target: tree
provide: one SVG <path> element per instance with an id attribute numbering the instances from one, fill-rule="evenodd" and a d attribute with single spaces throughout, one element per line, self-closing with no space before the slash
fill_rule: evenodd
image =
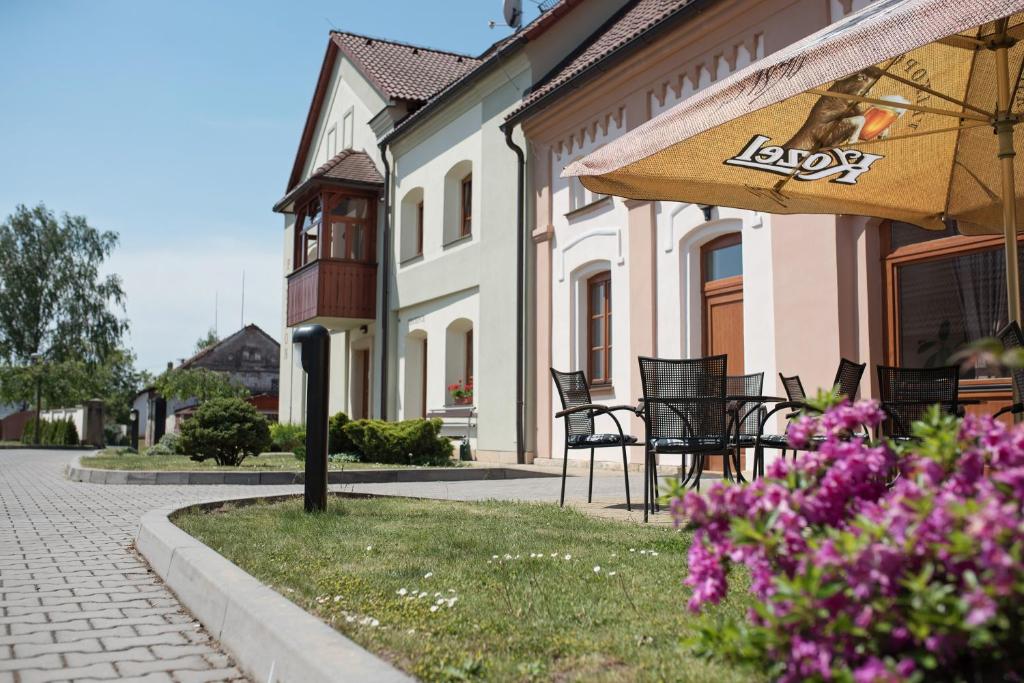
<path id="1" fill-rule="evenodd" d="M 207 332 L 206 335 L 198 339 L 196 343 L 194 353 L 198 353 L 203 350 L 217 344 L 220 340 L 214 328 L 210 328 Z"/>
<path id="2" fill-rule="evenodd" d="M 100 275 L 100 268 L 119 242 L 117 233 L 98 230 L 88 225 L 85 217 L 65 214 L 59 219 L 42 204 L 30 209 L 21 204 L 0 226 L 0 360 L 12 365 L 28 365 L 36 355 L 48 362 L 78 361 L 100 363 L 119 346 L 128 323 L 117 314 L 124 311 L 124 293 L 118 275 Z"/>
<path id="3" fill-rule="evenodd" d="M 0 225 L 0 400 L 12 402 L 31 401 L 39 411 L 44 398 L 50 403 L 73 403 L 81 400 L 82 391 L 97 392 L 99 378 L 110 373 L 102 370 L 104 364 L 116 362 L 127 323 L 120 314 L 124 313 L 124 293 L 118 275 L 100 275 L 100 268 L 119 242 L 117 233 L 91 228 L 84 217 L 65 214 L 59 219 L 41 203 L 32 209 L 20 205 Z"/>
<path id="4" fill-rule="evenodd" d="M 200 403 L 217 398 L 246 398 L 250 393 L 248 389 L 232 379 L 225 373 L 217 372 L 202 368 L 179 368 L 166 371 L 156 378 L 154 385 L 158 393 L 166 399 L 186 400 L 195 397 Z"/>

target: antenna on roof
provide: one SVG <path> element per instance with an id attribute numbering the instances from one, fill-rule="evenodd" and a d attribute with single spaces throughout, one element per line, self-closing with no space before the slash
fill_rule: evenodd
<path id="1" fill-rule="evenodd" d="M 245 271 L 243 268 L 242 273 L 241 303 L 241 321 L 240 328 L 245 328 L 244 319 L 245 297 Z"/>
<path id="2" fill-rule="evenodd" d="M 503 16 L 506 24 L 510 27 L 517 30 L 521 27 L 523 11 L 522 10 L 522 0 L 504 0 L 503 7 Z"/>

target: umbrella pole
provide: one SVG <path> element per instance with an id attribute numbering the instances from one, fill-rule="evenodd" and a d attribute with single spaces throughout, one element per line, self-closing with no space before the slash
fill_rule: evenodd
<path id="1" fill-rule="evenodd" d="M 1015 122 L 1011 113 L 1010 92 L 1010 82 L 1008 64 L 1008 46 L 1004 44 L 995 48 L 998 96 L 998 111 L 995 125 L 998 137 L 998 156 L 1000 160 L 1002 180 L 1003 226 L 1005 245 L 1005 257 L 1009 320 L 1021 323 L 1020 290 L 1020 275 L 1018 261 L 1016 218 L 1016 197 L 1013 135 Z"/>

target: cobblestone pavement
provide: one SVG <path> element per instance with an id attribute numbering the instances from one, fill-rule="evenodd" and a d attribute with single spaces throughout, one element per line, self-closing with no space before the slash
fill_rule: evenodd
<path id="1" fill-rule="evenodd" d="M 141 515 L 150 509 L 239 496 L 300 491 L 300 487 L 203 486 L 197 487 L 94 485 L 68 482 L 62 470 L 74 455 L 67 452 L 0 450 L 0 683 L 100 679 L 191 682 L 245 680 L 233 663 L 198 625 L 130 547 Z"/>
<path id="2" fill-rule="evenodd" d="M 301 492 L 300 486 L 190 486 L 98 485 L 66 481 L 62 471 L 75 454 L 65 451 L 0 450 L 0 683 L 106 679 L 185 682 L 246 680 L 230 659 L 181 606 L 131 547 L 140 516 L 148 510 L 237 497 Z M 498 499 L 558 501 L 560 477 L 528 479 L 339 486 L 331 489 L 461 500 Z M 587 512 L 614 515 L 624 500 L 622 473 L 598 473 L 594 482 L 594 505 L 586 506 L 587 477 L 574 475 L 567 480 L 567 502 L 593 508 Z M 641 475 L 631 473 L 634 502 L 639 500 Z"/>

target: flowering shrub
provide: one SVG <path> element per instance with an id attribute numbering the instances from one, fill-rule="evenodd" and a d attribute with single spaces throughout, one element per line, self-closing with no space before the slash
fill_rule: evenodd
<path id="1" fill-rule="evenodd" d="M 747 620 L 703 628 L 696 644 L 699 653 L 744 661 L 784 681 L 1016 680 L 1024 659 L 1024 428 L 1009 428 L 986 417 L 960 420 L 933 412 L 914 428 L 919 442 L 904 448 L 870 442 L 859 433 L 885 419 L 876 403 L 839 404 L 817 417 L 805 416 L 792 423 L 787 434 L 793 446 L 818 438 L 817 450 L 800 454 L 795 461 L 776 460 L 765 478 L 746 486 L 715 485 L 703 496 L 693 493 L 675 497 L 670 506 L 677 523 L 687 520 L 697 529 L 689 553 L 690 609 L 697 611 L 727 595 L 729 567 L 737 562 L 749 568 L 756 603 Z"/>

